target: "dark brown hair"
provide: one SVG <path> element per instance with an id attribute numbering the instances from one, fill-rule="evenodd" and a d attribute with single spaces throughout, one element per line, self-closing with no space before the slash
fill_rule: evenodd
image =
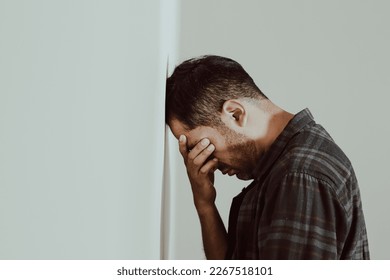
<path id="1" fill-rule="evenodd" d="M 186 126 L 186 128 L 191 130 L 199 126 L 208 126 L 217 127 L 222 124 L 219 114 L 225 101 L 232 99 L 244 98 L 259 99 L 267 98 L 256 85 L 253 80 L 240 64 L 229 58 L 211 55 L 188 59 L 176 67 L 172 75 L 167 79 L 166 86 L 166 114 L 165 118 L 167 123 L 173 119 L 177 119 Z"/>

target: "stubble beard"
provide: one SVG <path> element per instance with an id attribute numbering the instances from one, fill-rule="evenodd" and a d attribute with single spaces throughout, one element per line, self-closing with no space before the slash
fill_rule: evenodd
<path id="1" fill-rule="evenodd" d="M 225 126 L 220 133 L 225 136 L 226 142 L 230 156 L 230 163 L 235 166 L 230 166 L 238 171 L 237 178 L 244 180 L 252 179 L 253 175 L 253 171 L 256 165 L 256 149 L 255 144 L 253 140 L 249 139 L 244 135 L 236 132 Z"/>

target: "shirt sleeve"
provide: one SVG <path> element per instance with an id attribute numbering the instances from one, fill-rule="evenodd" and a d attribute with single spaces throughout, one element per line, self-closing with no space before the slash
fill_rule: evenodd
<path id="1" fill-rule="evenodd" d="M 288 174 L 276 182 L 267 192 L 266 198 L 264 202 L 263 214 L 261 220 L 258 225 L 258 250 L 261 259 L 339 259 L 342 249 L 342 245 L 348 226 L 348 221 L 342 204 L 338 201 L 337 196 L 331 184 L 327 181 L 305 173 L 298 172 Z"/>

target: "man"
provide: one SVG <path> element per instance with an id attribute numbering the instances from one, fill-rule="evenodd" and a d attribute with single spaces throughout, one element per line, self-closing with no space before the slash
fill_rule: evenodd
<path id="1" fill-rule="evenodd" d="M 310 112 L 306 109 L 294 115 L 285 111 L 274 104 L 264 95 L 240 64 L 230 59 L 217 56 L 204 56 L 182 62 L 167 80 L 166 93 L 166 121 L 175 137 L 179 139 L 179 148 L 184 160 L 192 189 L 195 207 L 200 218 L 205 255 L 210 259 L 369 259 L 368 242 L 357 180 L 350 162 L 322 126 L 316 124 Z M 254 180 L 233 201 L 230 212 L 228 234 L 215 205 L 214 173 L 217 168 L 224 174 L 234 175 L 243 180 Z"/>

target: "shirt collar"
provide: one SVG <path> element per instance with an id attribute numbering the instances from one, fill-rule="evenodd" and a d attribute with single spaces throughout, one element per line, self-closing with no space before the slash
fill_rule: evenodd
<path id="1" fill-rule="evenodd" d="M 271 146 L 267 152 L 261 156 L 257 165 L 253 172 L 255 180 L 261 180 L 261 176 L 262 177 L 269 172 L 267 171 L 272 167 L 274 163 L 279 157 L 284 150 L 291 138 L 301 130 L 307 125 L 312 122 L 314 122 L 314 119 L 309 109 L 307 108 L 298 113 L 289 121 L 287 125 L 281 133 L 276 139 Z"/>

